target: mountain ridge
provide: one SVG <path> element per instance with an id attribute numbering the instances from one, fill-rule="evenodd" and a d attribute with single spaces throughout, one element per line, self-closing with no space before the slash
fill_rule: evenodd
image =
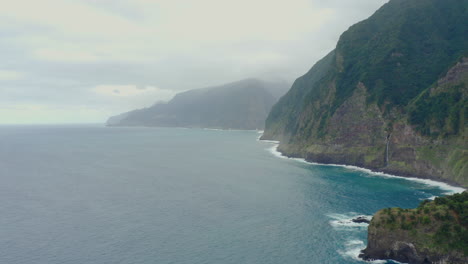
<path id="1" fill-rule="evenodd" d="M 176 94 L 173 99 L 168 102 L 162 103 L 157 103 L 150 107 L 142 109 L 138 109 L 108 118 L 107 126 L 155 126 L 178 127 L 194 127 L 228 129 L 245 129 L 250 130 L 259 129 L 263 129 L 264 121 L 269 111 L 280 95 L 286 91 L 287 84 L 279 82 L 268 82 L 252 78 L 217 86 L 190 90 Z"/>
<path id="2" fill-rule="evenodd" d="M 367 19 L 352 26 L 342 34 L 335 49 L 312 67 L 307 73 L 296 80 L 288 93 L 275 104 L 266 121 L 264 139 L 280 141 L 279 151 L 288 156 L 299 157 L 315 162 L 353 165 L 399 175 L 433 179 L 463 186 L 468 186 L 467 114 L 468 48 L 468 23 L 466 22 L 468 3 L 457 0 L 391 0 Z"/>

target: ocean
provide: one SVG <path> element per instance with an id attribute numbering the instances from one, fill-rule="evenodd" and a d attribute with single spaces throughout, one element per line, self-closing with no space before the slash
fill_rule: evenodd
<path id="1" fill-rule="evenodd" d="M 462 190 L 441 183 L 388 176 L 353 167 L 333 166 L 307 163 L 302 160 L 283 158 L 276 150 L 276 143 L 257 140 L 260 134 L 255 131 L 226 131 L 202 129 L 162 128 L 109 128 L 98 125 L 26 125 L 22 126 L 0 126 L 0 263 L 19 264 L 147 263 L 176 264 L 180 263 L 233 264 L 247 263 L 264 264 L 284 263 L 331 264 L 365 263 L 357 258 L 360 249 L 365 248 L 367 225 L 350 222 L 353 217 L 360 215 L 370 216 L 379 209 L 390 207 L 414 208 L 424 199 Z"/>

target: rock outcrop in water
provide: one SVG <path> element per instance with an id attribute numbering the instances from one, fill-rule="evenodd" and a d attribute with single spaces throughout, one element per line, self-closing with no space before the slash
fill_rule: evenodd
<path id="1" fill-rule="evenodd" d="M 416 209 L 387 208 L 380 211 L 375 214 L 368 228 L 368 245 L 361 255 L 365 260 L 386 259 L 391 259 L 410 264 L 434 264 L 438 263 L 445 264 L 463 264 L 468 263 L 468 192 L 442 198 L 436 198 L 434 202 L 425 201 Z"/>
<path id="2" fill-rule="evenodd" d="M 288 87 L 287 83 L 278 83 L 266 82 L 254 79 L 248 79 L 220 86 L 202 89 L 191 90 L 177 94 L 172 100 L 166 103 L 158 103 L 148 108 L 136 110 L 109 118 L 107 122 L 107 126 L 151 126 L 174 127 L 194 127 L 209 128 L 232 129 L 263 129 L 264 125 L 264 121 L 274 103 L 285 93 Z"/>
<path id="3" fill-rule="evenodd" d="M 363 216 L 359 216 L 357 217 L 352 219 L 351 221 L 355 223 L 364 223 L 369 224 L 370 222 L 370 221 L 367 217 Z"/>
<path id="4" fill-rule="evenodd" d="M 308 73 L 296 80 L 290 90 L 272 109 L 267 119 L 263 139 L 276 140 L 281 142 L 278 150 L 287 156 L 304 158 L 309 161 L 353 165 L 393 174 L 433 179 L 468 186 L 468 45 L 467 31 L 468 27 L 466 0 L 391 0 L 368 19 L 353 26 L 341 36 L 335 50 L 314 65 Z"/>

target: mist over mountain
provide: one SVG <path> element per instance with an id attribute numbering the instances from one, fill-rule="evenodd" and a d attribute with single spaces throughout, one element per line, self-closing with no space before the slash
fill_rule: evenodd
<path id="1" fill-rule="evenodd" d="M 465 0 L 391 0 L 368 19 L 352 26 L 342 34 L 335 49 L 312 67 L 310 71 L 295 81 L 290 91 L 274 106 L 267 119 L 264 139 L 281 140 L 280 150 L 287 155 L 303 157 L 311 161 L 355 165 L 401 175 L 408 175 L 441 180 L 468 186 L 467 124 L 468 102 L 468 6 Z"/>
<path id="2" fill-rule="evenodd" d="M 290 91 L 275 104 L 267 119 L 263 139 L 281 141 L 278 150 L 289 157 L 300 157 L 312 162 L 353 165 L 391 174 L 433 179 L 468 187 L 468 2 L 463 0 L 391 0 L 368 19 L 354 25 L 342 34 L 335 49 L 317 63 L 304 75 L 295 81 Z M 360 256 L 370 260 L 391 259 L 411 264 L 430 263 L 467 263 L 466 237 L 467 231 L 463 218 L 466 212 L 462 210 L 466 199 L 466 192 L 463 197 L 458 196 L 443 200 L 437 200 L 430 206 L 409 211 L 401 208 L 383 210 L 374 215 L 368 230 L 368 246 Z"/>
<path id="3" fill-rule="evenodd" d="M 157 103 L 148 108 L 140 109 L 132 111 L 108 118 L 107 126 L 151 126 L 174 127 L 194 127 L 228 129 L 263 129 L 265 120 L 273 104 L 286 92 L 289 86 L 286 82 L 267 82 L 255 79 L 246 79 L 239 81 L 214 87 L 191 90 L 177 94 L 173 99 L 166 103 Z"/>

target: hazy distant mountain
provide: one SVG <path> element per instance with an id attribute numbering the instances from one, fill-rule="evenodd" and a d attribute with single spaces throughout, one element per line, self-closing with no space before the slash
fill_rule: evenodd
<path id="1" fill-rule="evenodd" d="M 111 117 L 107 121 L 107 126 L 153 126 L 176 127 L 196 127 L 230 129 L 262 129 L 266 118 L 273 104 L 286 92 L 289 87 L 287 83 L 281 82 L 277 83 L 260 81 L 256 79 L 248 79 L 219 86 L 201 89 L 197 89 L 184 92 L 178 94 L 170 101 L 166 103 L 158 103 L 148 108 L 136 110 Z"/>

